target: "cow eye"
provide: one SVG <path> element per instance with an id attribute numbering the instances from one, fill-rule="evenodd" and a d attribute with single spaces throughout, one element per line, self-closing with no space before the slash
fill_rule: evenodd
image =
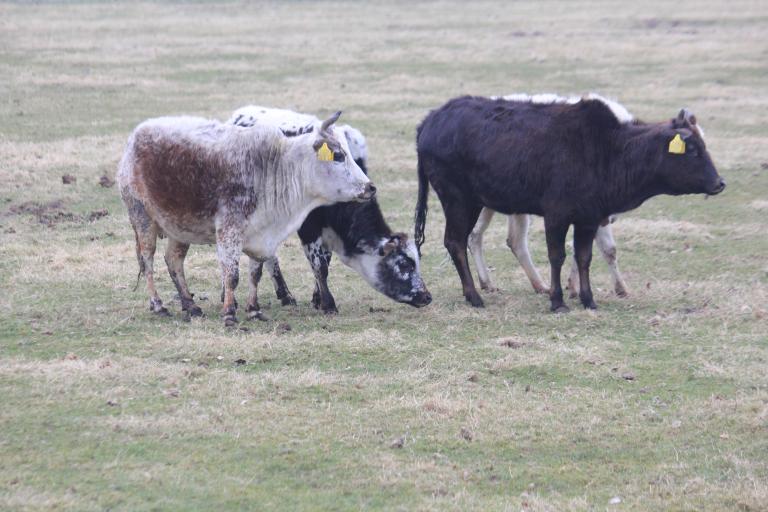
<path id="1" fill-rule="evenodd" d="M 344 162 L 345 160 L 345 154 L 342 152 L 334 152 L 333 155 L 333 160 L 336 162 Z"/>

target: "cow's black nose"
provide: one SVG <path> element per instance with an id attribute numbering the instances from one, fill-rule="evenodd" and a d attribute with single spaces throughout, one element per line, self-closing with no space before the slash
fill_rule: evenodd
<path id="1" fill-rule="evenodd" d="M 710 195 L 715 195 L 721 193 L 726 187 L 726 183 L 724 179 L 720 177 L 718 180 L 717 184 L 714 188 L 709 194 Z"/>
<path id="2" fill-rule="evenodd" d="M 419 291 L 410 304 L 417 307 L 422 307 L 426 306 L 430 304 L 432 300 L 431 294 L 427 291 Z"/>
<path id="3" fill-rule="evenodd" d="M 366 186 L 366 194 L 371 196 L 372 198 L 375 194 L 377 189 L 376 188 L 373 184 L 369 182 Z"/>

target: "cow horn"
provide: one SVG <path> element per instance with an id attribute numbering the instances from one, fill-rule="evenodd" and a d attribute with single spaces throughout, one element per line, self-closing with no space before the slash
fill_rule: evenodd
<path id="1" fill-rule="evenodd" d="M 691 111 L 686 108 L 682 108 L 678 115 L 678 120 L 681 122 L 686 122 L 686 121 L 692 125 L 696 125 L 696 117 Z"/>
<path id="2" fill-rule="evenodd" d="M 337 111 L 337 112 L 323 122 L 321 126 L 321 131 L 325 131 L 338 120 L 342 113 L 342 111 Z"/>

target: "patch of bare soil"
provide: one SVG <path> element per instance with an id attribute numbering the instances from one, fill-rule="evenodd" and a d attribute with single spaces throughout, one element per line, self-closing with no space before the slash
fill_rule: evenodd
<path id="1" fill-rule="evenodd" d="M 52 201 L 46 202 L 28 201 L 10 207 L 7 212 L 8 215 L 30 215 L 36 218 L 38 222 L 49 227 L 53 227 L 58 224 L 64 222 L 77 222 L 81 223 L 94 221 L 109 215 L 108 209 L 103 209 L 95 210 L 86 215 L 80 215 L 69 211 L 65 208 L 62 200 L 57 199 Z"/>

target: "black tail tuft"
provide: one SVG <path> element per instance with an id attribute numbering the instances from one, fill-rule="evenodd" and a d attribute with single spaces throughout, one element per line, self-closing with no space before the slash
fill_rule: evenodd
<path id="1" fill-rule="evenodd" d="M 414 239 L 420 256 L 421 254 L 420 250 L 425 240 L 425 226 L 428 208 L 428 203 L 429 183 L 423 167 L 423 163 L 421 157 L 419 157 L 417 167 L 418 171 L 418 195 L 415 216 Z"/>

